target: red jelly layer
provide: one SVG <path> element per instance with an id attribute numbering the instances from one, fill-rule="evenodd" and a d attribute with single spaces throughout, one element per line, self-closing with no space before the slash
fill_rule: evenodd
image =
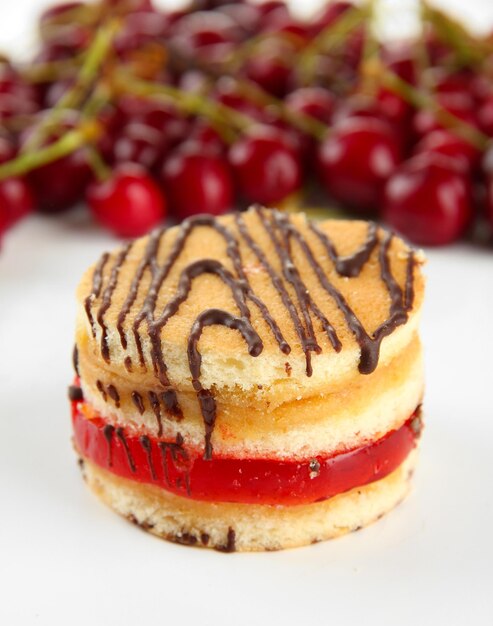
<path id="1" fill-rule="evenodd" d="M 211 460 L 203 460 L 202 451 L 187 448 L 180 436 L 172 442 L 139 435 L 120 427 L 114 427 L 99 417 L 89 419 L 83 414 L 84 401 L 72 401 L 72 412 L 75 446 L 81 454 L 103 468 L 121 477 L 144 483 L 152 484 L 178 495 L 204 501 L 291 505 L 313 503 L 384 478 L 402 463 L 416 444 L 420 428 L 420 419 L 417 411 L 399 429 L 389 432 L 379 440 L 353 450 L 326 456 L 311 457 L 304 460 L 246 459 L 231 458 L 215 454 Z"/>

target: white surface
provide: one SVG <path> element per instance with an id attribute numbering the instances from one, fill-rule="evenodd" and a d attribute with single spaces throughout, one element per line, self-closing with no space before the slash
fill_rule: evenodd
<path id="1" fill-rule="evenodd" d="M 491 626 L 493 569 L 493 453 L 492 367 L 493 251 L 460 246 L 429 252 L 428 295 L 423 328 L 427 364 L 426 427 L 414 494 L 397 510 L 373 526 L 333 542 L 280 553 L 227 555 L 169 544 L 146 535 L 105 508 L 83 485 L 70 444 L 69 409 L 65 390 L 72 376 L 70 357 L 73 342 L 74 288 L 83 270 L 106 248 L 115 244 L 76 215 L 63 221 L 35 218 L 24 223 L 8 237 L 0 258 L 0 506 L 0 624 L 7 626 L 31 624 L 110 625 L 165 623 L 250 626 L 254 624 L 361 624 L 378 626 L 428 624 Z"/>
<path id="2" fill-rule="evenodd" d="M 172 545 L 148 536 L 107 510 L 83 485 L 70 444 L 70 423 L 66 389 L 72 375 L 70 356 L 73 342 L 74 288 L 83 270 L 105 249 L 115 243 L 76 215 L 63 221 L 37 218 L 24 223 L 7 237 L 0 255 L 0 625 L 5 626 L 31 625 L 76 626 L 167 624 L 218 626 L 344 624 L 372 626 L 408 625 L 491 626 L 493 618 L 493 447 L 493 251 L 463 246 L 429 252 L 428 295 L 423 327 L 427 366 L 426 427 L 413 496 L 389 516 L 369 528 L 332 542 L 281 553 L 227 555 Z M 44 1 L 0 1 L 0 46 L 18 40 L 28 15 Z M 477 17 L 478 6 L 493 8 L 492 2 L 469 1 L 466 7 Z"/>

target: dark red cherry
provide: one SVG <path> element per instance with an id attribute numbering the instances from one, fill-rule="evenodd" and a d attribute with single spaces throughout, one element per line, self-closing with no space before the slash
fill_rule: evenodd
<path id="1" fill-rule="evenodd" d="M 113 160 L 118 163 L 126 163 L 131 162 L 139 164 L 148 170 L 152 169 L 161 157 L 165 148 L 165 138 L 162 133 L 147 125 L 139 122 L 132 122 L 125 127 L 122 133 L 115 142 L 113 148 Z"/>
<path id="2" fill-rule="evenodd" d="M 388 177 L 392 174 L 400 161 L 399 143 L 394 136 L 389 125 L 377 118 L 349 118 L 334 126 L 326 139 L 321 143 L 319 151 L 319 168 L 321 179 L 330 195 L 340 202 L 360 211 L 370 211 L 378 208 L 383 186 Z"/>
<path id="3" fill-rule="evenodd" d="M 467 94 L 447 93 L 437 94 L 437 101 L 443 108 L 461 120 L 473 126 L 477 126 L 477 119 L 474 110 L 474 100 Z M 413 121 L 413 125 L 416 135 L 420 138 L 438 128 L 443 128 L 443 124 L 439 122 L 432 110 L 422 109 L 416 113 Z"/>
<path id="4" fill-rule="evenodd" d="M 186 52 L 193 52 L 200 48 L 216 44 L 233 42 L 238 41 L 241 37 L 241 31 L 236 22 L 225 14 L 220 12 L 198 11 L 184 16 L 173 25 L 173 39 L 174 45 Z"/>
<path id="5" fill-rule="evenodd" d="M 267 39 L 259 45 L 246 62 L 244 68 L 244 72 L 248 79 L 258 84 L 262 89 L 276 97 L 282 97 L 288 92 L 293 75 L 294 49 L 288 42 L 282 41 L 275 41 L 271 39 Z"/>
<path id="6" fill-rule="evenodd" d="M 260 11 L 257 5 L 242 3 L 235 3 L 233 4 L 226 4 L 217 9 L 220 12 L 225 14 L 239 26 L 245 35 L 255 33 L 258 29 L 261 16 Z"/>
<path id="7" fill-rule="evenodd" d="M 323 30 L 329 27 L 347 11 L 353 7 L 352 3 L 343 1 L 334 1 L 326 5 L 313 19 L 311 23 L 311 27 L 314 34 L 318 34 Z"/>
<path id="8" fill-rule="evenodd" d="M 471 220 L 472 212 L 471 188 L 467 177 L 457 169 L 452 159 L 439 154 L 427 153 L 412 158 L 401 165 L 388 181 L 385 187 L 382 218 L 393 228 L 416 244 L 423 245 L 442 245 L 455 241 L 463 235 Z"/>
<path id="9" fill-rule="evenodd" d="M 470 143 L 456 135 L 451 131 L 443 129 L 437 129 L 426 135 L 416 146 L 414 150 L 414 154 L 431 153 L 441 154 L 451 158 L 459 170 L 465 173 L 471 172 L 477 168 L 481 157 L 481 152 Z"/>
<path id="10" fill-rule="evenodd" d="M 493 94 L 491 94 L 485 98 L 478 111 L 477 116 L 479 125 L 482 131 L 488 135 L 488 136 L 493 137 Z"/>
<path id="11" fill-rule="evenodd" d="M 6 179 L 0 181 L 0 234 L 20 220 L 31 213 L 34 209 L 34 197 L 27 183 L 24 179 L 15 177 Z"/>
<path id="12" fill-rule="evenodd" d="M 295 149 L 287 140 L 284 132 L 268 127 L 256 127 L 230 147 L 229 158 L 232 167 L 239 187 L 243 195 L 247 200 L 264 204 L 271 205 L 282 200 L 300 188 L 302 182 L 301 167 Z"/>
<path id="13" fill-rule="evenodd" d="M 486 207 L 487 211 L 486 211 L 488 222 L 489 220 L 490 227 L 493 231 L 493 178 L 490 177 L 487 181 L 487 190 Z"/>
<path id="14" fill-rule="evenodd" d="M 94 181 L 88 186 L 86 193 L 86 199 L 92 214 L 97 221 L 116 235 L 122 237 L 137 237 L 145 234 L 163 221 L 166 216 L 166 202 L 163 194 L 157 185 L 141 166 L 134 164 L 119 164 L 108 179 L 102 182 Z"/>
<path id="15" fill-rule="evenodd" d="M 300 88 L 290 93 L 285 100 L 285 105 L 292 111 L 296 113 L 301 113 L 312 117 L 323 123 L 327 124 L 331 121 L 335 103 L 335 96 L 329 91 L 321 87 L 308 87 L 304 88 Z"/>
<path id="16" fill-rule="evenodd" d="M 191 143 L 176 150 L 165 162 L 162 172 L 163 187 L 169 199 L 172 213 L 181 220 L 195 214 L 204 213 L 219 215 L 232 208 L 234 198 L 233 184 L 228 166 L 224 159 L 211 152 L 204 153 L 197 145 Z"/>
<path id="17" fill-rule="evenodd" d="M 0 164 L 10 160 L 15 157 L 16 151 L 13 142 L 9 140 L 5 137 L 0 136 Z"/>
<path id="18" fill-rule="evenodd" d="M 29 183 L 37 199 L 37 209 L 42 212 L 49 213 L 57 213 L 69 208 L 81 199 L 84 190 L 91 177 L 92 172 L 87 160 L 86 151 L 82 148 L 62 158 L 30 171 L 27 177 Z M 67 115 L 62 122 L 58 129 L 47 138 L 43 145 L 51 144 L 61 136 L 69 129 L 73 128 L 77 122 L 77 116 Z M 37 126 L 32 126 L 21 137 L 21 146 L 30 139 L 32 133 L 36 131 Z"/>
<path id="19" fill-rule="evenodd" d="M 417 70 L 414 51 L 411 45 L 407 43 L 395 42 L 384 46 L 381 54 L 386 67 L 407 83 L 413 85 L 416 83 Z"/>
<path id="20" fill-rule="evenodd" d="M 197 120 L 192 128 L 187 142 L 191 142 L 197 144 L 202 151 L 209 153 L 213 153 L 220 155 L 224 153 L 226 147 L 224 142 L 217 130 L 206 122 L 198 118 Z"/>
<path id="21" fill-rule="evenodd" d="M 141 11 L 131 13 L 126 16 L 121 29 L 115 39 L 115 50 L 120 54 L 140 48 L 150 41 L 160 40 L 166 36 L 169 25 L 169 20 L 165 14 L 152 11 Z"/>

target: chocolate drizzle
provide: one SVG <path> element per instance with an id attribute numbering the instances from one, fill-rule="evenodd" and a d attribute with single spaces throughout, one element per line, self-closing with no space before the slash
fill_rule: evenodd
<path id="1" fill-rule="evenodd" d="M 240 241 L 254 255 L 287 311 L 305 358 L 307 377 L 313 374 L 312 353 L 319 354 L 322 349 L 317 339 L 316 324 L 322 328 L 334 350 L 341 351 L 342 344 L 333 325 L 312 297 L 296 262 L 300 251 L 327 297 L 337 305 L 360 348 L 359 372 L 368 375 L 377 367 L 382 339 L 406 322 L 413 305 L 415 256 L 412 250 L 408 256 L 405 285 L 401 287 L 393 275 L 389 257 L 393 236 L 370 222 L 365 240 L 352 255 L 341 256 L 331 240 L 316 224 L 308 222 L 307 230 L 325 250 L 330 264 L 325 268 L 325 260 L 319 259 L 302 231 L 295 226 L 287 214 L 255 207 L 256 217 L 273 247 L 275 262 L 269 259 L 266 252 L 250 232 L 243 215 L 234 214 L 236 233 L 211 216 L 199 215 L 184 221 L 175 239 L 169 242 L 165 230 L 155 231 L 149 238 L 142 258 L 132 278 L 126 298 L 117 316 L 117 327 L 122 348 L 126 351 L 131 336 L 137 350 L 140 367 L 146 369 L 150 363 L 163 391 L 159 393 L 148 391 L 149 403 L 156 417 L 158 436 L 163 435 L 162 408 L 168 417 L 182 419 L 182 414 L 176 391 L 170 382 L 161 339 L 162 330 L 189 297 L 195 279 L 206 274 L 215 276 L 231 291 L 233 310 L 229 311 L 213 308 L 203 310 L 192 324 L 187 344 L 188 361 L 192 382 L 203 418 L 205 431 L 204 459 L 212 457 L 212 438 L 217 412 L 216 400 L 211 389 L 204 388 L 201 379 L 202 358 L 198 347 L 205 327 L 218 325 L 240 332 L 250 356 L 255 357 L 262 353 L 263 343 L 251 320 L 251 304 L 258 309 L 283 354 L 290 354 L 291 348 L 267 306 L 254 291 L 243 266 L 240 250 Z M 371 334 L 365 329 L 346 299 L 331 279 L 329 273 L 335 269 L 338 275 L 350 279 L 358 277 L 369 259 L 377 257 L 381 279 L 389 296 L 389 315 Z M 111 359 L 105 316 L 111 306 L 122 268 L 131 248 L 128 244 L 115 256 L 111 269 L 104 271 L 110 255 L 102 256 L 94 271 L 91 292 L 85 301 L 85 310 L 95 338 L 96 334 L 92 308 L 99 298 L 96 319 L 101 329 L 100 348 L 102 356 L 108 363 Z M 191 262 L 181 270 L 176 290 L 162 310 L 156 311 L 160 291 L 186 245 L 189 236 L 198 227 L 213 229 L 224 240 L 232 271 L 217 259 L 205 258 Z M 108 394 L 118 407 L 120 401 L 117 390 L 111 384 L 106 390 L 98 380 L 97 386 L 104 399 Z M 141 415 L 144 411 L 143 397 L 133 391 L 132 400 Z M 143 302 L 129 326 L 126 321 L 138 297 Z M 128 354 L 124 360 L 126 369 L 131 372 L 132 363 Z M 159 261 L 165 238 L 168 249 L 163 259 Z"/>
<path id="2" fill-rule="evenodd" d="M 136 468 L 135 463 L 132 456 L 127 442 L 125 436 L 124 431 L 122 427 L 117 427 L 115 431 L 117 437 L 121 443 L 123 447 L 131 472 L 135 474 Z"/>
<path id="3" fill-rule="evenodd" d="M 103 433 L 105 438 L 107 442 L 107 465 L 111 468 L 113 464 L 112 455 L 112 443 L 113 435 L 115 430 L 114 426 L 110 424 L 106 424 L 103 429 Z"/>
<path id="4" fill-rule="evenodd" d="M 151 442 L 148 436 L 144 435 L 140 437 L 140 441 L 141 445 L 145 452 L 151 474 L 152 479 L 156 481 L 156 474 L 152 458 L 152 449 Z"/>
<path id="5" fill-rule="evenodd" d="M 120 407 L 120 398 L 119 393 L 116 388 L 113 384 L 109 384 L 107 388 L 107 392 L 109 396 L 113 401 L 117 409 Z"/>
<path id="6" fill-rule="evenodd" d="M 131 395 L 132 399 L 133 402 L 139 412 L 140 415 L 143 415 L 145 408 L 143 403 L 143 399 L 141 395 L 141 394 L 136 391 L 133 391 Z"/>

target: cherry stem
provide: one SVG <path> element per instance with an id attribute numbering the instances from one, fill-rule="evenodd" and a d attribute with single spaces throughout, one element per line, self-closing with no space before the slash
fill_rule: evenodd
<path id="1" fill-rule="evenodd" d="M 108 179 L 111 175 L 112 171 L 111 169 L 104 160 L 98 150 L 92 145 L 88 145 L 86 148 L 86 155 L 88 163 L 99 182 L 103 182 Z"/>
<path id="2" fill-rule="evenodd" d="M 312 136 L 318 140 L 324 139 L 327 135 L 328 130 L 327 126 L 314 117 L 304 113 L 292 111 L 284 105 L 283 101 L 273 96 L 252 81 L 246 80 L 237 80 L 236 83 L 240 93 L 252 102 L 271 107 L 276 110 L 280 117 L 298 129 Z"/>
<path id="3" fill-rule="evenodd" d="M 319 54 L 329 52 L 344 43 L 351 31 L 364 22 L 368 15 L 368 7 L 355 7 L 349 9 L 342 14 L 333 22 L 321 31 L 306 47 L 300 56 L 299 63 L 299 68 L 304 84 L 310 83 L 316 69 L 316 59 Z"/>
<path id="4" fill-rule="evenodd" d="M 0 180 L 16 176 L 23 175 L 32 170 L 60 159 L 88 143 L 94 142 L 98 138 L 100 131 L 99 126 L 93 122 L 87 122 L 76 129 L 66 132 L 62 137 L 51 144 L 33 152 L 26 153 L 22 153 L 17 157 L 0 165 Z"/>
<path id="5" fill-rule="evenodd" d="M 429 110 L 435 114 L 438 121 L 446 127 L 454 131 L 457 135 L 473 145 L 482 151 L 485 149 L 489 142 L 489 137 L 472 125 L 458 117 L 440 105 L 434 97 L 423 91 L 418 90 L 413 86 L 402 79 L 395 73 L 386 69 L 382 69 L 380 77 L 383 85 L 401 97 L 415 108 Z"/>
<path id="6" fill-rule="evenodd" d="M 59 124 L 63 117 L 63 112 L 67 109 L 75 109 L 80 104 L 101 68 L 101 64 L 107 56 L 111 44 L 120 24 L 120 20 L 112 19 L 99 29 L 91 45 L 88 49 L 74 85 L 58 100 L 48 116 L 43 119 L 23 148 L 24 153 L 37 149 L 45 140 L 49 130 Z"/>
<path id="7" fill-rule="evenodd" d="M 119 71 L 114 78 L 114 83 L 117 93 L 125 92 L 144 97 L 151 97 L 157 100 L 162 100 L 173 103 L 180 109 L 190 114 L 201 115 L 217 125 L 226 141 L 231 142 L 236 139 L 236 133 L 229 128 L 230 124 L 241 131 L 251 126 L 253 122 L 251 118 L 221 103 L 205 99 L 200 95 L 183 91 L 173 86 L 153 83 L 135 78 L 125 72 Z"/>

